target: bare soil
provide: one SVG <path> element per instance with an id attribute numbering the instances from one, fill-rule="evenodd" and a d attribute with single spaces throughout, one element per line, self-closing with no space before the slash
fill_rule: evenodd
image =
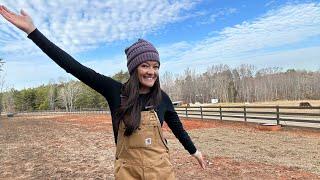
<path id="1" fill-rule="evenodd" d="M 177 177 L 182 180 L 189 179 L 320 179 L 320 131 L 315 129 L 301 128 L 285 128 L 279 131 L 260 131 L 255 124 L 213 120 L 207 121 L 193 119 L 195 120 L 181 120 L 195 144 L 203 153 L 207 162 L 207 168 L 203 171 L 194 158 L 190 156 L 170 131 L 164 124 L 165 135 L 168 139 L 171 152 L 171 158 Z M 0 118 L 0 179 L 113 179 L 113 165 L 115 148 L 110 117 L 105 115 L 90 115 L 69 115 L 28 117 Z"/>

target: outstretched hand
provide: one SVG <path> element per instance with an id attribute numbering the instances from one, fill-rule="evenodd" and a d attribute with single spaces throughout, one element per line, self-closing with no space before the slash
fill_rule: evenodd
<path id="1" fill-rule="evenodd" d="M 205 169 L 205 162 L 201 152 L 197 150 L 196 153 L 192 154 L 192 156 L 196 158 L 200 166 L 204 169 Z"/>
<path id="2" fill-rule="evenodd" d="M 22 10 L 20 11 L 21 15 L 13 13 L 5 7 L 6 6 L 0 5 L 0 14 L 8 21 L 14 25 L 18 28 L 27 33 L 28 34 L 29 34 L 36 29 L 36 28 L 33 23 L 32 19 L 26 12 Z"/>

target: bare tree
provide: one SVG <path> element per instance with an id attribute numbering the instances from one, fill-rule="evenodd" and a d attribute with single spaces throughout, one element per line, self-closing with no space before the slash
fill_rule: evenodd
<path id="1" fill-rule="evenodd" d="M 262 101 L 285 100 L 319 99 L 320 99 L 320 71 L 309 72 L 304 70 L 298 70 L 290 69 L 285 72 L 280 67 L 273 67 L 256 70 L 255 66 L 244 64 L 236 68 L 232 69 L 226 65 L 214 65 L 208 68 L 207 71 L 201 74 L 197 74 L 190 69 L 186 69 L 183 74 L 178 76 L 173 79 L 172 74 L 166 72 L 162 79 L 162 86 L 168 93 L 172 97 L 176 99 L 183 100 L 188 103 L 197 101 L 204 102 L 208 102 L 213 98 L 218 98 L 222 102 L 249 102 Z"/>
<path id="2" fill-rule="evenodd" d="M 4 62 L 2 58 L 0 58 L 0 102 L 2 102 L 4 88 L 5 82 L 5 74 L 3 72 L 3 68 Z M 0 115 L 3 109 L 2 107 L 3 107 L 1 104 L 0 109 Z"/>
<path id="3" fill-rule="evenodd" d="M 6 92 L 3 93 L 2 102 L 3 111 L 8 112 L 6 113 L 11 112 L 15 112 L 15 107 L 14 100 L 13 95 L 14 97 L 14 90 L 13 88 L 9 89 L 9 87 Z"/>
<path id="4" fill-rule="evenodd" d="M 66 109 L 66 111 L 70 112 L 74 110 L 74 104 L 79 95 L 80 95 L 81 91 L 81 86 L 79 82 L 71 80 L 72 81 L 66 82 L 60 79 L 60 83 L 61 87 L 59 93 L 58 93 L 60 98 L 62 101 Z"/>
<path id="5" fill-rule="evenodd" d="M 164 73 L 160 79 L 161 83 L 162 90 L 163 89 L 164 89 L 166 93 L 174 99 L 177 99 L 178 95 L 177 97 L 177 92 L 174 86 L 175 82 L 173 81 L 175 81 L 172 73 L 167 71 L 167 72 Z"/>
<path id="6" fill-rule="evenodd" d="M 57 93 L 56 92 L 57 90 L 54 80 L 51 80 L 49 81 L 48 90 L 48 98 L 49 106 L 50 110 L 54 110 L 55 109 L 56 99 L 57 101 L 56 96 Z"/>

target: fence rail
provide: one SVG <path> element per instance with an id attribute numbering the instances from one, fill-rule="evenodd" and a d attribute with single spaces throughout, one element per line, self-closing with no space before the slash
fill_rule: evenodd
<path id="1" fill-rule="evenodd" d="M 2 112 L 1 115 L 4 115 L 9 117 L 20 116 L 39 116 L 63 114 L 110 114 L 110 111 L 108 111 L 104 109 L 90 109 L 88 110 L 79 110 L 67 111 L 63 110 L 49 111 L 48 110 L 42 111 L 23 111 L 19 112 L 11 113 Z"/>
<path id="2" fill-rule="evenodd" d="M 308 107 L 286 106 L 196 106 L 198 107 L 192 106 L 194 107 L 176 107 L 175 109 L 179 116 L 189 118 L 213 119 L 228 120 L 257 122 L 261 123 L 263 122 L 285 125 L 303 126 L 308 127 L 313 127 L 320 128 L 320 107 Z M 89 109 L 87 110 L 75 110 L 71 112 L 67 112 L 63 110 L 57 111 L 44 111 L 22 112 L 14 113 L 13 116 L 30 116 L 66 114 L 110 114 L 110 112 L 104 109 Z M 1 115 L 9 115 L 3 112 L 2 111 Z"/>
<path id="3" fill-rule="evenodd" d="M 177 107 L 175 108 L 179 116 L 190 118 L 213 119 L 228 120 L 239 119 L 245 121 L 258 122 L 262 122 L 262 121 L 276 124 L 289 125 L 296 123 L 303 123 L 302 126 L 309 124 L 306 126 L 316 127 L 320 127 L 320 107 L 308 107 L 286 106 L 199 106 L 193 107 Z"/>

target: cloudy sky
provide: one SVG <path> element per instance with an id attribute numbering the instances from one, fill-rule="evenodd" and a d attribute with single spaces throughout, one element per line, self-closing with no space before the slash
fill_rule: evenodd
<path id="1" fill-rule="evenodd" d="M 153 42 L 160 52 L 161 64 L 161 73 L 168 71 L 179 74 L 189 67 L 199 72 L 205 71 L 209 66 L 217 64 L 226 64 L 233 67 L 243 64 L 254 64 L 257 68 L 274 67 L 304 69 L 313 71 L 320 69 L 320 1 L 312 0 L 195 0 L 155 0 L 151 1 L 141 0 L 57 0 L 53 1 L 37 0 L 0 0 L 1 3 L 17 13 L 22 8 L 31 15 L 37 28 L 51 40 L 66 51 L 83 64 L 105 75 L 112 75 L 121 70 L 126 70 L 126 58 L 123 50 L 139 38 L 143 38 Z M 50 80 L 56 80 L 60 77 L 71 78 L 68 74 L 47 57 L 21 32 L 0 18 L 0 57 L 6 61 L 4 68 L 7 84 L 18 89 L 33 87 L 43 84 L 47 84 Z"/>

